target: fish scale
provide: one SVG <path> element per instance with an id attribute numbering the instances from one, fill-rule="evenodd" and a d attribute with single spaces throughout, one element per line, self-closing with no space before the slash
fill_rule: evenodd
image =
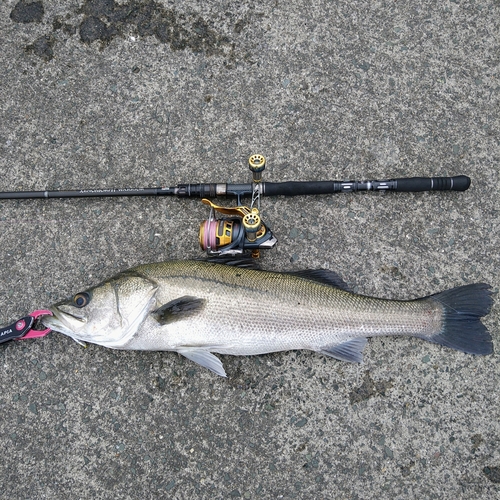
<path id="1" fill-rule="evenodd" d="M 176 351 L 221 375 L 225 372 L 219 359 L 212 354 L 253 355 L 286 350 L 307 349 L 346 361 L 360 361 L 367 336 L 400 335 L 413 336 L 475 354 L 487 354 L 492 351 L 491 337 L 478 318 L 488 313 L 492 302 L 489 286 L 484 284 L 467 285 L 424 298 L 406 301 L 381 299 L 354 294 L 341 288 L 343 283 L 336 274 L 328 270 L 305 271 L 297 273 L 280 273 L 250 269 L 204 261 L 169 261 L 138 266 L 82 293 L 90 299 L 84 307 L 76 307 L 71 299 L 51 307 L 54 316 L 43 319 L 46 325 L 83 342 L 91 342 L 118 349 Z"/>

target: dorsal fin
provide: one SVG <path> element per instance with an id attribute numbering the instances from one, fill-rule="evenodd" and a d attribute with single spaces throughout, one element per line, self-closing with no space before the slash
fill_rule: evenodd
<path id="1" fill-rule="evenodd" d="M 310 270 L 306 270 L 286 272 L 284 273 L 290 275 L 295 276 L 328 285 L 346 291 L 351 291 L 348 286 L 345 282 L 338 274 L 333 271 L 325 269 L 314 269 Z"/>

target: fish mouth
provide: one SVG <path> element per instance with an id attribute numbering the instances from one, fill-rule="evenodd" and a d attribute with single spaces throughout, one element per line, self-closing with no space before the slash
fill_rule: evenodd
<path id="1" fill-rule="evenodd" d="M 45 316 L 41 318 L 42 324 L 47 328 L 67 335 L 72 336 L 86 324 L 87 320 L 83 316 L 65 311 L 60 310 L 56 305 L 51 308 L 52 316 Z"/>

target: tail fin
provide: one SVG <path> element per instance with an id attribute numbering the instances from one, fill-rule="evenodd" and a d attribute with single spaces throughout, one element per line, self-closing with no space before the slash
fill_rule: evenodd
<path id="1" fill-rule="evenodd" d="M 444 306 L 443 329 L 439 333 L 430 338 L 426 336 L 426 340 L 472 354 L 485 355 L 493 353 L 493 344 L 490 334 L 479 318 L 488 314 L 493 303 L 490 284 L 478 283 L 457 287 L 429 297 Z"/>

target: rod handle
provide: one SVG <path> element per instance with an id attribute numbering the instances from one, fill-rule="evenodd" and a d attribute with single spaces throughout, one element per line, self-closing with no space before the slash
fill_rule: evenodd
<path id="1" fill-rule="evenodd" d="M 462 175 L 451 177 L 439 177 L 427 178 L 423 177 L 405 178 L 394 179 L 396 186 L 395 190 L 401 192 L 439 191 L 465 191 L 470 187 L 471 180 L 468 176 Z"/>

